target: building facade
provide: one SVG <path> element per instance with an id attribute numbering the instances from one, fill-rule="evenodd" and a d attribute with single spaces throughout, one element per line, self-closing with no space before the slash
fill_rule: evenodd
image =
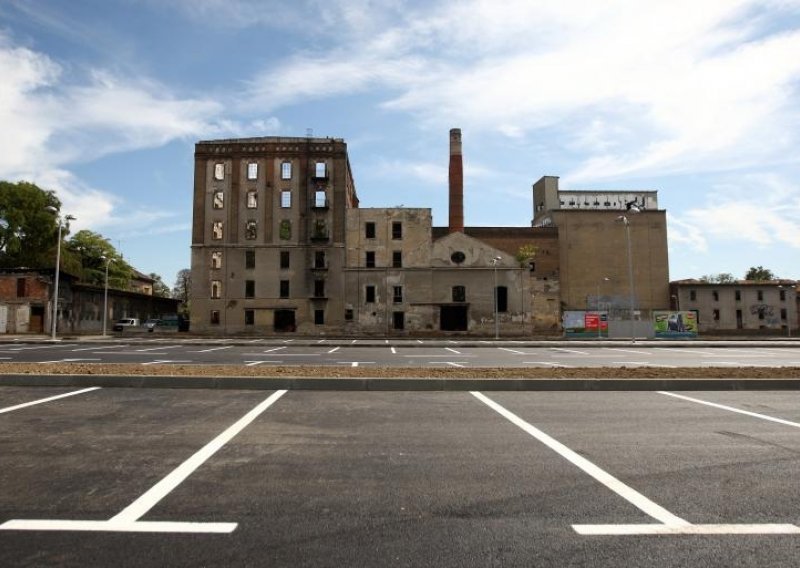
<path id="1" fill-rule="evenodd" d="M 749 281 L 744 280 L 727 283 L 711 283 L 693 279 L 670 282 L 672 309 L 693 311 L 697 312 L 697 320 L 700 333 L 712 334 L 751 334 L 755 332 L 765 334 L 795 334 L 798 327 L 798 310 L 800 306 L 796 280 Z"/>
<path id="2" fill-rule="evenodd" d="M 196 146 L 192 248 L 192 330 L 202 333 L 397 335 L 422 334 L 524 335 L 559 332 L 562 309 L 591 307 L 602 295 L 607 298 L 629 298 L 626 242 L 633 242 L 636 311 L 669 307 L 665 212 L 657 209 L 657 192 L 558 192 L 558 178 L 546 177 L 533 185 L 534 221 L 529 227 L 469 227 L 464 224 L 461 130 L 450 130 L 448 226 L 435 227 L 430 208 L 360 208 L 343 139 L 270 137 L 199 142 Z M 625 227 L 616 220 L 633 201 L 642 212 Z M 588 196 L 597 207 L 578 208 L 571 203 Z M 597 283 L 606 282 L 599 295 Z"/>

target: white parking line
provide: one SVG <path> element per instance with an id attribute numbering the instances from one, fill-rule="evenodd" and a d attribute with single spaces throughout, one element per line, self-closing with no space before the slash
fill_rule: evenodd
<path id="1" fill-rule="evenodd" d="M 524 364 L 548 365 L 550 366 L 562 368 L 573 368 L 573 366 L 568 365 L 564 364 L 549 362 L 524 362 Z"/>
<path id="2" fill-rule="evenodd" d="M 540 430 L 533 426 L 480 392 L 472 391 L 471 394 L 499 414 L 529 434 L 623 498 L 649 516 L 670 527 L 683 527 L 689 525 L 688 521 L 678 517 L 614 477 L 583 457 Z"/>
<path id="3" fill-rule="evenodd" d="M 194 362 L 190 360 L 155 360 L 153 361 L 141 363 L 143 366 L 159 364 L 167 364 L 190 363 Z"/>
<path id="4" fill-rule="evenodd" d="M 97 351 L 105 349 L 110 349 L 128 347 L 128 345 L 112 345 L 108 346 L 96 346 L 72 349 L 73 352 L 86 351 Z"/>
<path id="5" fill-rule="evenodd" d="M 265 350 L 264 353 L 268 353 L 287 348 L 284 346 L 280 346 L 282 347 L 277 347 Z"/>
<path id="6" fill-rule="evenodd" d="M 229 349 L 233 347 L 234 346 L 221 346 L 223 347 L 218 347 L 210 348 L 202 350 L 190 351 L 191 352 L 198 353 L 202 353 L 215 351 Z"/>
<path id="7" fill-rule="evenodd" d="M 461 354 L 460 352 L 454 349 L 447 347 L 449 348 L 444 348 L 444 349 L 456 354 Z"/>
<path id="8" fill-rule="evenodd" d="M 73 396 L 100 389 L 102 387 L 91 387 L 75 391 L 74 391 L 41 399 L 4 408 L 0 408 L 0 414 L 9 412 L 35 405 Z"/>
<path id="9" fill-rule="evenodd" d="M 66 358 L 66 359 L 47 361 L 40 361 L 36 363 L 41 364 L 49 364 L 64 363 L 70 362 L 93 361 L 100 361 L 100 358 Z"/>
<path id="10" fill-rule="evenodd" d="M 680 399 L 720 409 L 753 417 L 798 428 L 800 428 L 800 423 L 790 421 L 783 419 L 744 410 L 729 406 L 711 402 L 666 391 L 657 391 L 658 393 Z"/>
<path id="11" fill-rule="evenodd" d="M 428 355 L 404 355 L 404 357 L 409 358 L 428 358 L 447 357 L 452 356 L 448 354 L 440 354 L 442 355 L 434 354 L 430 354 Z M 475 355 L 469 354 L 461 354 L 462 357 L 475 357 Z"/>
<path id="12" fill-rule="evenodd" d="M 612 364 L 619 365 L 633 365 L 651 367 L 676 368 L 676 366 L 663 364 L 657 364 L 645 362 L 627 361 L 621 362 L 612 362 Z"/>
<path id="13" fill-rule="evenodd" d="M 497 349 L 517 354 L 527 354 L 527 353 L 511 349 L 507 348 L 499 348 Z"/>
<path id="14" fill-rule="evenodd" d="M 337 346 L 338 347 L 333 348 L 329 351 L 327 352 L 328 354 L 333 353 L 339 350 L 341 348 Z"/>
<path id="15" fill-rule="evenodd" d="M 581 351 L 562 348 L 550 348 L 551 350 L 556 351 L 566 352 L 584 355 L 589 355 L 589 353 L 587 352 Z"/>
<path id="16" fill-rule="evenodd" d="M 256 361 L 244 361 L 245 365 L 248 366 L 255 366 L 266 363 L 277 364 L 281 363 L 281 361 L 277 360 L 273 361 L 273 360 L 266 361 L 268 360 L 260 360 Z"/>
<path id="17" fill-rule="evenodd" d="M 631 350 L 619 348 L 604 348 L 605 351 L 614 351 L 630 353 L 636 354 L 651 355 L 653 354 L 651 353 L 646 351 L 636 350 Z"/>
<path id="18" fill-rule="evenodd" d="M 65 347 L 63 345 L 32 345 L 34 346 L 29 346 L 17 347 L 8 349 L 8 351 L 19 351 L 37 349 L 61 348 Z"/>
<path id="19" fill-rule="evenodd" d="M 392 354 L 396 354 L 397 352 L 395 347 L 390 347 L 391 352 Z"/>
<path id="20" fill-rule="evenodd" d="M 800 534 L 800 527 L 790 524 L 692 524 L 670 512 L 551 437 L 479 392 L 472 391 L 472 395 L 557 453 L 648 515 L 659 521 L 662 524 L 620 524 L 590 525 L 572 524 L 573 530 L 582 535 L 691 535 Z"/>
<path id="21" fill-rule="evenodd" d="M 327 339 L 322 339 L 320 340 L 316 343 L 320 344 L 325 342 L 326 340 Z"/>
<path id="22" fill-rule="evenodd" d="M 455 362 L 444 362 L 447 364 L 455 367 L 464 368 L 465 366 L 466 365 Z"/>
<path id="23" fill-rule="evenodd" d="M 107 521 L 55 520 L 12 520 L 0 525 L 1 530 L 95 531 L 141 532 L 232 533 L 236 528 L 238 523 L 156 522 L 138 521 L 142 517 L 234 437 L 288 391 L 280 390 L 274 393 L 239 420 L 198 451 L 118 514 Z"/>
<path id="24" fill-rule="evenodd" d="M 150 348 L 141 349 L 137 349 L 134 351 L 138 352 L 142 352 L 155 351 L 181 347 L 178 345 L 166 346 L 162 346 Z"/>

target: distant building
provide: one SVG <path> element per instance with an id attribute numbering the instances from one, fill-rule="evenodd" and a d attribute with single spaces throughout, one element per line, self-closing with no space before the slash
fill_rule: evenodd
<path id="1" fill-rule="evenodd" d="M 711 283 L 693 279 L 670 282 L 672 309 L 697 311 L 698 317 L 698 325 L 700 333 L 711 334 L 749 334 L 753 332 L 778 334 L 789 333 L 797 330 L 800 305 L 796 281 L 790 280 L 750 281 L 742 280 L 729 283 Z"/>
<path id="2" fill-rule="evenodd" d="M 49 333 L 52 328 L 54 269 L 0 268 L 0 334 Z M 58 333 L 90 333 L 102 331 L 105 287 L 80 283 L 74 275 L 59 271 Z M 109 288 L 108 296 L 107 330 L 111 332 L 111 324 L 114 320 L 125 317 L 134 317 L 143 320 L 177 313 L 178 300 Z"/>
<path id="3" fill-rule="evenodd" d="M 617 217 L 628 214 L 634 259 L 635 317 L 648 321 L 650 310 L 669 307 L 665 211 L 657 209 L 656 192 L 559 192 L 558 178 L 546 177 L 533 185 L 534 221 L 529 227 L 464 227 L 461 130 L 450 130 L 448 226 L 433 227 L 430 208 L 360 208 L 343 139 L 268 137 L 198 142 L 195 149 L 192 250 L 191 330 L 210 333 L 271 333 L 395 335 L 418 334 L 524 335 L 559 332 L 562 309 L 596 309 L 602 302 L 619 319 L 630 318 L 626 232 Z M 634 216 L 628 208 L 633 201 L 642 212 Z M 577 207 L 587 199 L 591 205 Z"/>

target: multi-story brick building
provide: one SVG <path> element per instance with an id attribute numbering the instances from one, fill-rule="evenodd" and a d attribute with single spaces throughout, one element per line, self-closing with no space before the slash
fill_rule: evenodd
<path id="1" fill-rule="evenodd" d="M 531 227 L 464 227 L 461 131 L 450 131 L 449 224 L 435 228 L 428 208 L 360 208 L 343 139 L 271 137 L 200 142 L 196 145 L 192 250 L 192 330 L 213 333 L 251 333 L 296 332 L 308 334 L 392 334 L 452 332 L 489 335 L 495 333 L 522 335 L 559 329 L 562 307 L 595 308 L 597 281 L 614 279 L 602 292 L 610 297 L 612 289 L 629 298 L 625 267 L 626 233 L 616 219 L 625 208 L 621 193 L 612 205 L 593 211 L 570 209 L 559 196 L 557 178 L 543 177 L 533 188 L 535 216 Z M 637 309 L 668 307 L 665 212 L 657 210 L 656 192 L 637 192 L 643 212 L 629 227 L 637 259 L 635 271 Z"/>

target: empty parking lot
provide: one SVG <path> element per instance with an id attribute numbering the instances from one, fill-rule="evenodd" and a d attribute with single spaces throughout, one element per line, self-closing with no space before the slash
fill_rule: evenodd
<path id="1" fill-rule="evenodd" d="M 794 392 L 433 393 L 289 392 L 117 389 L 4 388 L 0 389 L 0 530 L 0 564 L 9 566 L 166 565 L 176 566 L 343 565 L 547 566 L 620 565 L 712 566 L 793 565 L 800 541 L 796 473 L 800 451 L 800 395 Z"/>

